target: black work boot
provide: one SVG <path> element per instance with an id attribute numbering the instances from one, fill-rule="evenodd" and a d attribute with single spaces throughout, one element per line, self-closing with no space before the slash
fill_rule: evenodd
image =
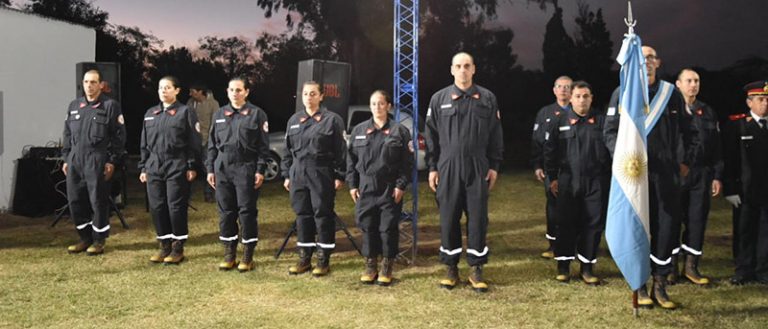
<path id="1" fill-rule="evenodd" d="M 394 258 L 384 257 L 381 264 L 382 267 L 377 279 L 376 283 L 381 286 L 388 286 L 392 283 L 393 279 L 393 271 L 395 259 Z"/>
<path id="2" fill-rule="evenodd" d="M 450 290 L 456 286 L 458 282 L 458 269 L 457 265 L 448 265 L 447 268 L 446 277 L 440 280 L 440 287 Z"/>
<path id="3" fill-rule="evenodd" d="M 666 280 L 668 285 L 674 285 L 678 282 L 679 274 L 679 258 L 678 254 L 673 254 L 671 257 L 672 272 L 671 273 L 667 275 Z"/>
<path id="4" fill-rule="evenodd" d="M 316 277 L 321 277 L 327 275 L 330 271 L 329 261 L 330 261 L 331 250 L 322 248 L 318 248 L 318 254 L 316 267 L 312 271 L 312 275 Z"/>
<path id="5" fill-rule="evenodd" d="M 237 263 L 236 258 L 236 254 L 238 242 L 236 241 L 223 241 L 224 249 L 224 261 L 220 262 L 218 266 L 219 270 L 228 271 L 236 267 Z"/>
<path id="6" fill-rule="evenodd" d="M 698 265 L 700 256 L 692 255 L 686 255 L 685 263 L 684 268 L 684 275 L 688 280 L 697 285 L 707 285 L 710 283 L 710 279 L 701 275 L 698 270 Z"/>
<path id="7" fill-rule="evenodd" d="M 570 280 L 570 261 L 568 260 L 558 260 L 557 263 L 557 271 L 556 280 L 562 283 L 568 283 Z"/>
<path id="8" fill-rule="evenodd" d="M 378 272 L 377 257 L 369 257 L 365 259 L 365 269 L 363 273 L 360 278 L 360 282 L 364 284 L 373 284 L 375 280 L 376 280 L 378 276 Z"/>
<path id="9" fill-rule="evenodd" d="M 488 292 L 488 284 L 484 281 L 482 271 L 482 265 L 476 265 L 471 267 L 469 278 L 469 282 L 475 292 Z"/>
<path id="10" fill-rule="evenodd" d="M 644 283 L 638 290 L 638 306 L 644 308 L 653 308 L 653 300 L 649 297 L 646 286 Z"/>
<path id="11" fill-rule="evenodd" d="M 94 240 L 94 242 L 91 246 L 86 249 L 86 254 L 90 256 L 100 255 L 104 253 L 105 244 L 105 240 L 101 239 L 102 240 Z"/>
<path id="12" fill-rule="evenodd" d="M 163 259 L 164 264 L 169 265 L 176 265 L 180 263 L 185 259 L 184 252 L 184 245 L 186 240 L 177 240 L 172 242 L 172 247 L 171 252 L 168 256 Z"/>
<path id="13" fill-rule="evenodd" d="M 654 275 L 653 280 L 653 288 L 651 293 L 651 297 L 662 309 L 672 310 L 677 308 L 676 303 L 672 302 L 669 298 L 666 291 L 666 280 L 665 276 L 661 275 Z"/>
<path id="14" fill-rule="evenodd" d="M 588 284 L 589 285 L 599 285 L 600 283 L 600 278 L 594 275 L 592 269 L 593 271 L 593 264 L 589 263 L 581 263 L 580 275 L 584 283 Z"/>
<path id="15" fill-rule="evenodd" d="M 289 268 L 289 275 L 295 275 L 305 273 L 311 269 L 311 265 L 312 249 L 311 247 L 299 247 L 298 249 L 299 259 L 297 263 Z"/>
<path id="16" fill-rule="evenodd" d="M 171 240 L 169 239 L 159 240 L 160 249 L 156 255 L 151 256 L 150 261 L 150 262 L 155 263 L 162 263 L 167 256 L 171 253 Z"/>
<path id="17" fill-rule="evenodd" d="M 238 266 L 238 272 L 245 272 L 253 270 L 255 267 L 255 261 L 253 260 L 254 252 L 256 245 L 255 241 L 252 243 L 244 244 L 244 249 L 243 256 L 242 260 Z"/>

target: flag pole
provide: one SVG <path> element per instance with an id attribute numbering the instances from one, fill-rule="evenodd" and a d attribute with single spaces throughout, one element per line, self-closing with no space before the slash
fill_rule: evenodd
<path id="1" fill-rule="evenodd" d="M 636 25 L 637 21 L 634 19 L 632 11 L 631 1 L 628 0 L 628 12 L 627 17 L 623 20 L 628 28 L 628 35 L 634 34 L 634 28 Z M 639 290 L 634 290 L 632 296 L 632 300 L 633 314 L 635 318 L 639 317 L 638 291 Z"/>

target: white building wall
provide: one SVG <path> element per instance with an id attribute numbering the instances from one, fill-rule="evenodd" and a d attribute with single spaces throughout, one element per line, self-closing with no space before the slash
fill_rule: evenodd
<path id="1" fill-rule="evenodd" d="M 95 54 L 95 31 L 89 28 L 8 9 L 0 9 L 0 91 L 0 163 L 0 211 L 7 211 L 11 209 L 16 169 L 16 160 L 22 156 L 22 150 L 26 145 L 45 146 L 50 143 L 60 143 L 68 103 L 75 98 L 76 83 L 80 80 L 76 76 L 75 65 L 79 62 L 93 62 Z"/>

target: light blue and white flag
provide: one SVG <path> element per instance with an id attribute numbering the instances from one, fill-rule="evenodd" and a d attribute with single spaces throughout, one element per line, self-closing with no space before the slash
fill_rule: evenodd
<path id="1" fill-rule="evenodd" d="M 633 291 L 638 289 L 647 281 L 650 274 L 650 258 L 648 163 L 646 141 L 647 132 L 653 127 L 646 128 L 646 119 L 649 109 L 647 76 L 644 57 L 641 50 L 641 41 L 638 35 L 631 33 L 626 35 L 616 61 L 621 64 L 620 79 L 620 89 L 618 109 L 620 119 L 612 167 L 612 175 L 606 225 L 606 238 L 612 257 Z"/>

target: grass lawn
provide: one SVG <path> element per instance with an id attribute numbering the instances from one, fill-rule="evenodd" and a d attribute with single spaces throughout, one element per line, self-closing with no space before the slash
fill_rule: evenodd
<path id="1" fill-rule="evenodd" d="M 52 217 L 32 218 L 0 215 L 0 328 L 363 328 L 649 328 L 768 328 L 768 287 L 759 285 L 732 286 L 726 282 L 732 273 L 730 209 L 721 199 L 715 201 L 709 223 L 701 272 L 716 279 L 712 287 L 704 288 L 678 283 L 667 291 L 682 307 L 676 311 L 642 310 L 639 319 L 632 316 L 630 291 L 610 258 L 603 242 L 596 272 L 606 283 L 594 288 L 575 280 L 566 285 L 555 282 L 555 263 L 538 257 L 546 246 L 543 189 L 527 171 L 503 174 L 491 197 L 489 234 L 490 262 L 484 271 L 492 289 L 486 294 L 477 294 L 464 284 L 450 292 L 437 287 L 445 269 L 437 261 L 439 226 L 434 199 L 425 182 L 421 183 L 420 243 L 417 263 L 409 267 L 398 265 L 395 275 L 399 280 L 392 287 L 364 286 L 357 282 L 364 263 L 341 233 L 337 235 L 338 249 L 331 259 L 332 272 L 329 277 L 289 276 L 286 269 L 297 259 L 290 241 L 288 252 L 278 260 L 272 258 L 293 220 L 287 194 L 279 183 L 266 184 L 260 198 L 260 242 L 257 249 L 257 269 L 250 273 L 220 272 L 215 268 L 224 251 L 218 242 L 217 214 L 213 204 L 202 202 L 198 187 L 191 203 L 198 211 L 190 210 L 190 239 L 185 253 L 189 259 L 179 266 L 152 265 L 148 260 L 157 248 L 149 214 L 144 211 L 143 194 L 138 186 L 131 186 L 129 205 L 123 210 L 131 229 L 123 229 L 113 215 L 111 236 L 103 256 L 68 255 L 65 248 L 77 239 L 69 219 L 50 229 Z M 354 226 L 351 201 L 345 188 L 337 195 L 337 212 L 350 227 Z M 465 281 L 468 270 L 463 260 L 459 271 Z M 352 230 L 359 242 L 359 231 Z"/>

